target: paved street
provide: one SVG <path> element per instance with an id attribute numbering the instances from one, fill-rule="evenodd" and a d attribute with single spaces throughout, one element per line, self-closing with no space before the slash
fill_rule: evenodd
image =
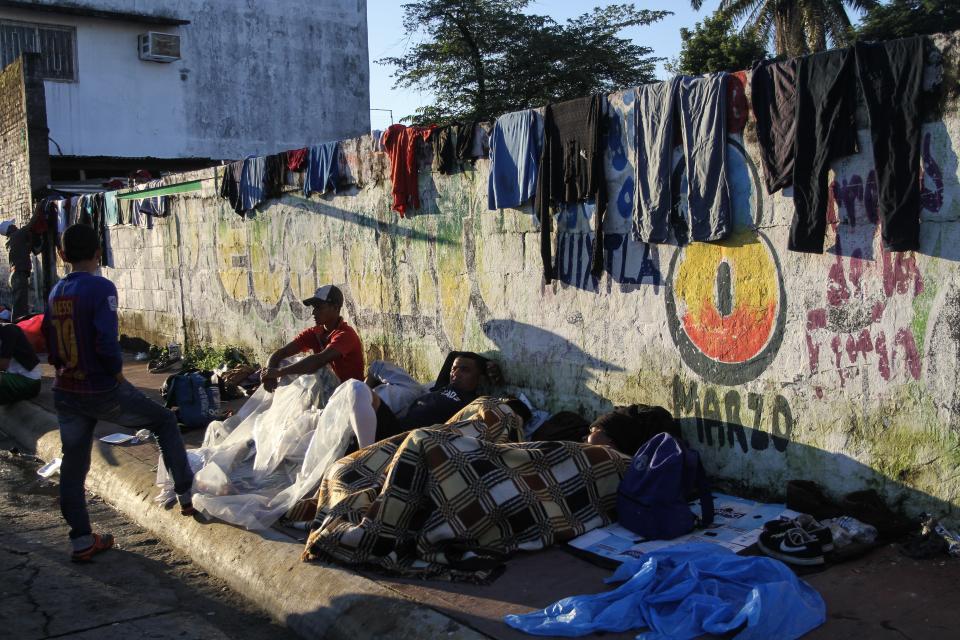
<path id="1" fill-rule="evenodd" d="M 80 565 L 69 562 L 66 530 L 57 506 L 57 485 L 37 477 L 38 461 L 9 453 L 14 444 L 0 432 L 0 601 L 0 637 L 27 640 L 47 638 L 94 639 L 147 638 L 180 640 L 233 638 L 282 640 L 296 637 L 292 632 L 271 622 L 222 583 L 141 528 L 133 524 L 94 495 L 90 497 L 92 521 L 96 530 L 110 530 L 117 538 L 117 548 L 97 557 L 92 564 Z"/>

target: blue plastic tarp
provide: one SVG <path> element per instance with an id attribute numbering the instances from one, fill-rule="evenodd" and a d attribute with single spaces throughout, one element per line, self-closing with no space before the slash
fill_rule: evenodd
<path id="1" fill-rule="evenodd" d="M 826 606 L 820 595 L 781 562 L 767 557 L 743 557 L 717 545 L 698 543 L 681 545 L 649 553 L 637 560 L 624 562 L 605 583 L 624 583 L 610 592 L 568 597 L 540 611 L 505 617 L 505 623 L 528 634 L 576 637 L 602 631 L 613 632 L 650 629 L 636 637 L 644 640 L 691 639 L 706 634 L 723 634 L 739 630 L 736 640 L 787 640 L 799 637 L 822 624 L 826 618 Z"/>

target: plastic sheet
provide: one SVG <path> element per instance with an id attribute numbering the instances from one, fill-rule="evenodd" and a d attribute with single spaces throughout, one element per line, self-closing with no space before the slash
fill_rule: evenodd
<path id="1" fill-rule="evenodd" d="M 352 401 L 347 392 L 334 393 L 340 383 L 330 369 L 326 368 L 314 375 L 303 375 L 281 384 L 272 395 L 261 386 L 236 414 L 225 421 L 211 423 L 206 431 L 202 448 L 187 451 L 190 463 L 195 472 L 193 505 L 202 514 L 253 530 L 267 529 L 302 497 L 315 490 L 327 468 L 344 454 L 353 430 Z M 157 501 L 166 501 L 173 497 L 172 480 L 162 463 L 158 466 L 157 483 L 162 489 Z"/>
<path id="2" fill-rule="evenodd" d="M 644 640 L 691 639 L 706 634 L 726 634 L 739 631 L 733 637 L 739 640 L 788 640 L 799 637 L 825 622 L 826 607 L 820 595 L 782 563 L 770 558 L 739 556 L 716 545 L 701 543 L 678 546 L 650 553 L 639 559 L 623 563 L 607 581 L 624 583 L 610 592 L 565 598 L 541 611 L 505 617 L 505 622 L 512 627 L 530 634 L 575 637 L 602 631 L 620 632 L 650 628 L 649 632 L 637 635 Z"/>

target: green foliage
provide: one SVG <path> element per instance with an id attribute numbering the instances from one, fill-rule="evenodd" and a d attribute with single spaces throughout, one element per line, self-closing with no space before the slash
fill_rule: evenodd
<path id="1" fill-rule="evenodd" d="M 862 40 L 888 40 L 917 35 L 930 34 L 960 30 L 960 2 L 956 0 L 891 0 L 888 2 L 868 10 L 856 31 L 856 38 Z"/>
<path id="2" fill-rule="evenodd" d="M 184 368 L 194 368 L 203 371 L 212 371 L 224 365 L 231 368 L 239 364 L 249 364 L 249 360 L 241 348 L 235 346 L 219 347 L 190 346 L 184 350 Z"/>
<path id="3" fill-rule="evenodd" d="M 754 30 L 764 42 L 773 42 L 776 56 L 797 56 L 826 49 L 830 46 L 843 46 L 852 42 L 853 28 L 846 10 L 847 6 L 860 12 L 877 6 L 879 0 L 720 0 L 718 11 L 730 17 L 735 24 Z M 700 9 L 704 0 L 690 0 L 693 9 Z"/>
<path id="4" fill-rule="evenodd" d="M 693 30 L 681 28 L 680 33 L 682 42 L 679 57 L 666 66 L 673 73 L 685 75 L 697 75 L 722 71 L 732 72 L 750 68 L 754 61 L 766 59 L 768 55 L 762 38 L 752 29 L 747 29 L 742 32 L 735 30 L 731 18 L 718 12 L 695 25 Z"/>
<path id="5" fill-rule="evenodd" d="M 646 83 L 654 80 L 655 65 L 661 58 L 651 57 L 652 49 L 617 36 L 624 28 L 655 23 L 672 12 L 636 9 L 631 3 L 598 8 L 560 24 L 549 17 L 524 12 L 532 0 L 421 0 L 405 4 L 403 27 L 408 38 L 418 40 L 401 56 L 383 58 L 375 62 L 397 66 L 395 87 L 415 87 L 432 92 L 436 97 L 434 103 L 403 119 L 419 123 L 441 123 L 456 120 L 489 119 L 511 111 Z"/>

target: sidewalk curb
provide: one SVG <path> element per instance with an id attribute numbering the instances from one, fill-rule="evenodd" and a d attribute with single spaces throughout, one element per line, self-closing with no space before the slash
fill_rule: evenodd
<path id="1" fill-rule="evenodd" d="M 429 607 L 414 602 L 380 584 L 335 565 L 301 562 L 301 546 L 278 534 L 273 538 L 221 523 L 202 524 L 180 515 L 177 509 L 166 511 L 153 502 L 156 493 L 154 468 L 158 455 L 155 445 L 127 448 L 95 443 L 86 486 L 139 525 L 153 532 L 168 544 L 189 555 L 200 566 L 304 638 L 359 640 L 366 638 L 443 638 L 451 640 L 477 640 L 489 637 Z M 59 456 L 61 447 L 54 414 L 31 401 L 0 407 L 0 428 L 25 448 L 33 449 L 38 457 L 47 461 Z"/>

